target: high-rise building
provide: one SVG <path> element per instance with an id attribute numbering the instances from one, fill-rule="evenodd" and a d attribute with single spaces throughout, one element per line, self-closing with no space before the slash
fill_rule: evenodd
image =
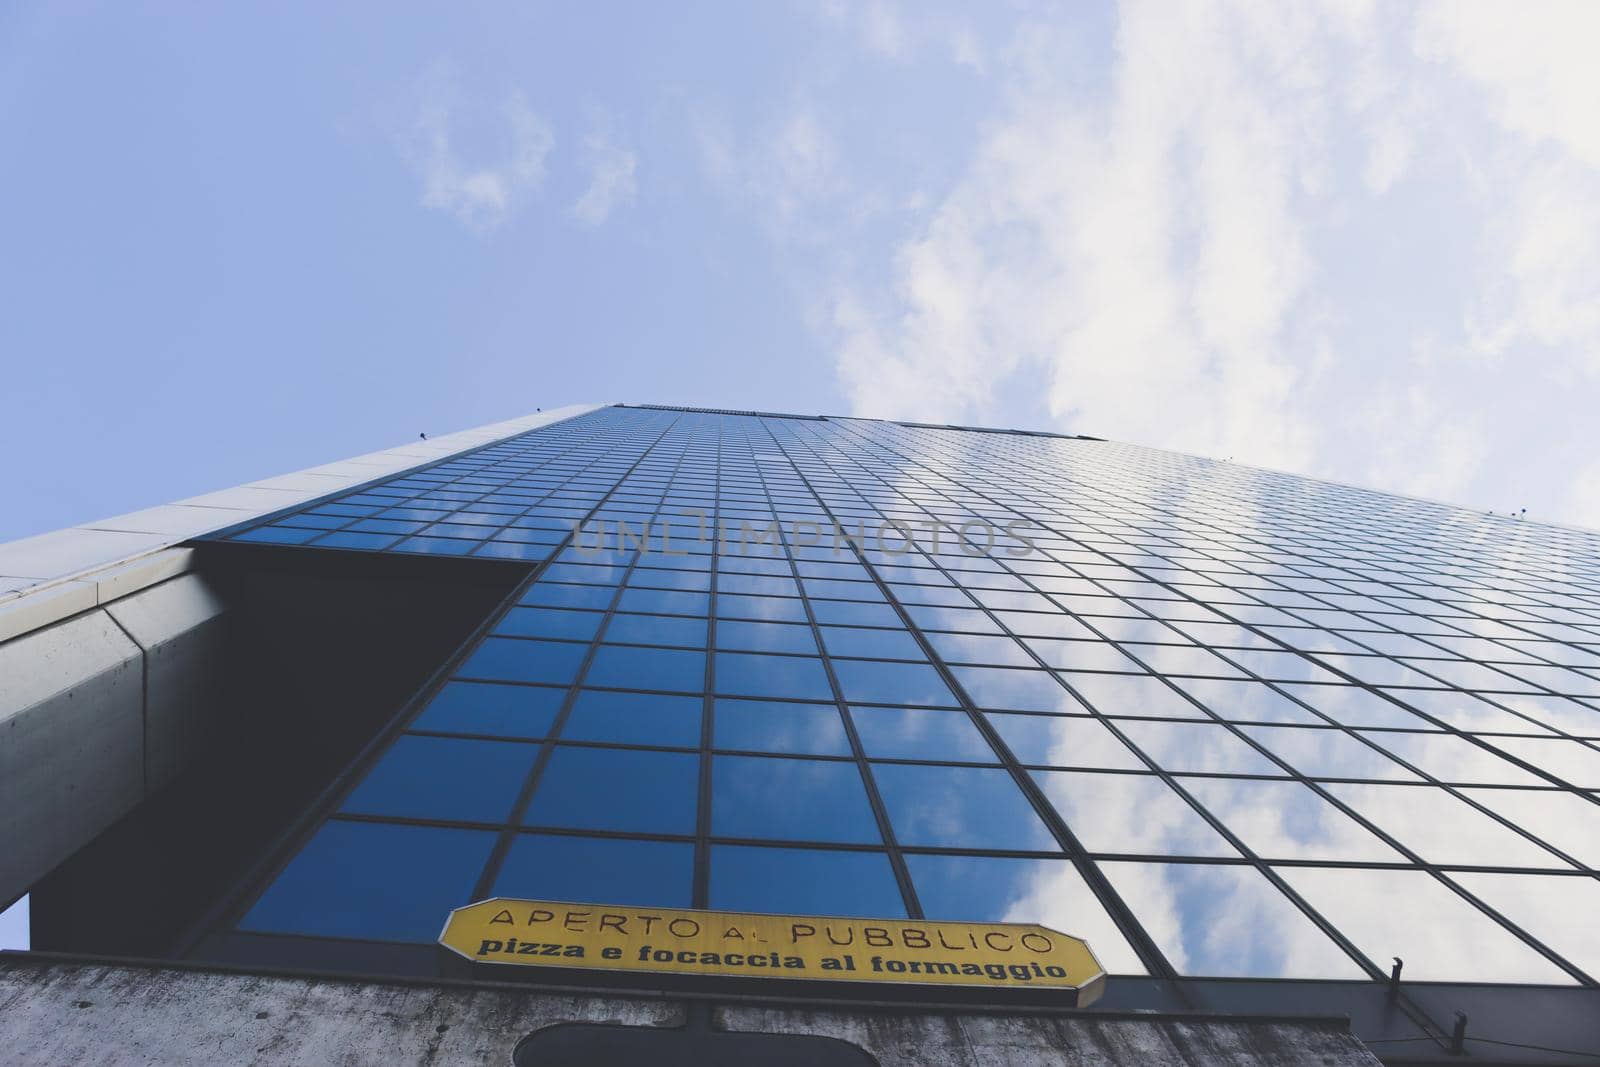
<path id="1" fill-rule="evenodd" d="M 518 1062 L 1035 1063 L 1143 1062 L 1582 1062 L 1600 1043 L 1600 535 L 1084 436 L 774 414 L 622 405 L 567 409 L 0 549 L 0 695 L 1 903 L 29 890 L 35 954 L 0 958 L 0 1026 L 14 1051 L 100 1048 L 123 1028 L 155 1027 L 149 1060 L 279 1051 L 286 1059 L 436 1057 Z M 712 975 L 650 965 L 674 909 L 701 915 L 775 913 L 810 929 L 832 916 L 877 971 L 962 924 L 1035 923 L 1086 941 L 1108 978 L 1074 1008 L 1036 970 L 949 984 L 819 973 Z M 438 943 L 452 910 L 498 897 L 590 909 L 516 918 L 473 963 Z M 605 915 L 663 916 L 632 970 L 580 965 L 545 949 L 605 942 Z"/>

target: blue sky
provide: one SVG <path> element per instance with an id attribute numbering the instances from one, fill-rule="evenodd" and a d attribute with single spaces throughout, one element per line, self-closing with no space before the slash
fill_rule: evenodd
<path id="1" fill-rule="evenodd" d="M 582 400 L 678 403 L 1056 428 L 1196 452 L 1557 521 L 1600 526 L 1600 457 L 1594 448 L 1600 369 L 1600 75 L 1588 52 L 1600 15 L 1594 4 L 948 4 L 800 0 L 757 4 L 220 5 L 9 4 L 0 9 L 0 289 L 5 417 L 0 422 L 0 540 L 27 535 L 438 433 Z"/>

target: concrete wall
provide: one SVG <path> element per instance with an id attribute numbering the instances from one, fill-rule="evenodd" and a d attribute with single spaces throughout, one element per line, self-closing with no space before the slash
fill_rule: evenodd
<path id="1" fill-rule="evenodd" d="M 195 553 L 177 542 L 594 410 L 594 405 L 575 405 L 374 453 L 0 546 L 0 909 L 178 775 L 218 728 L 231 703 L 222 698 L 225 633 L 229 624 L 222 589 L 194 572 Z"/>
<path id="2" fill-rule="evenodd" d="M 0 953 L 0 1064 L 89 1063 L 100 1065 L 308 1065 L 510 1065 L 515 1044 L 535 1030 L 572 1021 L 641 1027 L 682 1027 L 707 1014 L 675 999 L 546 991 L 531 987 L 438 986 L 270 976 L 114 965 Z M 1155 1067 L 1238 1065 L 1369 1067 L 1377 1062 L 1338 1020 L 1274 1020 L 1049 1013 L 985 1014 L 954 1011 L 812 1009 L 724 1003 L 709 1011 L 711 1030 L 832 1036 L 858 1046 L 886 1067 L 1079 1067 L 1116 1064 Z"/>
<path id="3" fill-rule="evenodd" d="M 115 601 L 0 643 L 0 903 L 11 900 L 169 781 L 200 746 L 210 717 L 223 709 L 225 611 L 218 590 L 206 579 L 191 573 L 168 579 Z"/>

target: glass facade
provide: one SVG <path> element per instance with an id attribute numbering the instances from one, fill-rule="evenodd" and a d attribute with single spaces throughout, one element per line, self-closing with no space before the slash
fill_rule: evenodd
<path id="1" fill-rule="evenodd" d="M 614 406 L 221 536 L 228 541 L 364 552 L 489 557 L 528 568 L 526 580 L 305 825 L 270 872 L 242 891 L 227 926 L 253 936 L 431 944 L 448 910 L 488 895 L 821 914 L 1036 921 L 1085 937 L 1114 975 L 1381 980 L 1399 955 L 1414 979 L 1593 986 L 1600 977 L 1600 795 L 1600 536 L 1093 439 L 859 421 Z"/>

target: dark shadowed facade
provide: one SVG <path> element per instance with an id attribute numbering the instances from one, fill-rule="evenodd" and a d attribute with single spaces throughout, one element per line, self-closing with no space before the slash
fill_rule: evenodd
<path id="1" fill-rule="evenodd" d="M 265 1061 L 604 1063 L 947 1063 L 1594 1062 L 1600 1043 L 1600 535 L 1085 437 L 816 417 L 612 405 L 557 413 L 408 456 L 297 482 L 293 502 L 256 494 L 229 514 L 171 521 L 114 563 L 19 578 L 0 608 L 0 798 L 14 806 L 0 898 L 31 891 L 35 954 L 0 957 L 0 1024 L 16 1057 L 106 1054 L 120 1029 L 149 1062 L 228 1054 Z M 450 910 L 487 897 L 877 919 L 1038 923 L 1086 939 L 1110 977 L 1092 1008 L 1061 1010 L 1017 981 L 977 992 L 499 968 L 455 958 L 435 942 Z"/>

